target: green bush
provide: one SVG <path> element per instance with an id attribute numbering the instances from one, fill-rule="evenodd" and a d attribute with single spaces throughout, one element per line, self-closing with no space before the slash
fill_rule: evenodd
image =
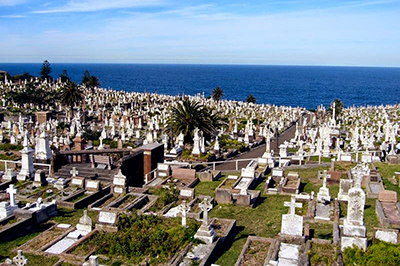
<path id="1" fill-rule="evenodd" d="M 346 248 L 343 253 L 343 257 L 345 265 L 380 265 L 391 266 L 400 265 L 400 244 L 395 245 L 389 243 L 376 240 L 373 244 L 368 247 L 366 252 L 354 246 L 353 248 Z"/>
<path id="2" fill-rule="evenodd" d="M 96 254 L 103 254 L 116 259 L 126 258 L 128 261 L 128 265 L 138 264 L 146 258 L 150 258 L 150 263 L 165 263 L 177 252 L 190 242 L 195 242 L 194 235 L 200 223 L 188 219 L 188 228 L 181 227 L 179 218 L 167 219 L 151 215 L 126 214 L 120 216 L 118 226 L 118 232 L 114 233 L 102 232 L 97 233 L 77 247 L 73 253 L 77 252 L 83 254 L 90 251 L 92 248 L 96 248 Z"/>
<path id="3" fill-rule="evenodd" d="M 17 144 L 12 144 L 7 143 L 3 144 L 0 144 L 0 150 L 7 151 L 18 151 L 24 148 L 22 147 L 24 146 Z"/>

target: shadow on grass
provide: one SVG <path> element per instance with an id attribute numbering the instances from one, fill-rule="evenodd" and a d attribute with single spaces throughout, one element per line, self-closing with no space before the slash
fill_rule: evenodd
<path id="1" fill-rule="evenodd" d="M 225 243 L 223 247 L 219 250 L 214 259 L 214 262 L 216 262 L 220 257 L 222 255 L 232 247 L 233 243 L 241 239 L 249 237 L 248 236 L 248 234 L 239 234 L 246 228 L 243 226 L 237 226 L 235 230 L 235 237 L 230 241 L 225 240 Z"/>
<path id="2" fill-rule="evenodd" d="M 255 203 L 253 208 L 256 208 L 264 203 L 267 198 L 268 197 L 263 196 L 260 196 L 256 202 Z"/>

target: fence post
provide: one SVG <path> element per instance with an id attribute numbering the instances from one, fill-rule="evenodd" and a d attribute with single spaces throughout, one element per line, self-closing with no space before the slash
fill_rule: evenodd
<path id="1" fill-rule="evenodd" d="M 321 155 L 319 153 L 319 164 L 321 164 Z"/>
<path id="2" fill-rule="evenodd" d="M 236 160 L 235 163 L 235 169 L 237 172 L 238 168 L 238 160 Z"/>
<path id="3" fill-rule="evenodd" d="M 215 172 L 215 166 L 216 166 L 214 161 L 213 164 L 213 169 Z"/>

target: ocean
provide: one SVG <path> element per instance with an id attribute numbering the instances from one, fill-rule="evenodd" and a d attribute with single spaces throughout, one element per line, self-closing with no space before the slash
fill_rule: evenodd
<path id="1" fill-rule="evenodd" d="M 310 109 L 314 109 L 321 104 L 328 106 L 334 99 L 338 98 L 342 100 L 345 106 L 356 106 L 390 104 L 400 103 L 400 68 L 350 67 L 287 66 L 222 65 L 185 65 L 163 64 L 63 64 L 50 62 L 52 69 L 51 75 L 56 79 L 65 68 L 73 81 L 80 82 L 85 70 L 98 77 L 101 83 L 102 87 L 128 91 L 149 92 L 172 95 L 183 94 L 193 95 L 204 92 L 206 96 L 210 95 L 213 89 L 218 86 L 223 89 L 224 93 L 223 99 L 244 101 L 249 94 L 254 94 L 258 103 L 292 106 L 300 106 Z M 0 70 L 6 70 L 12 75 L 28 72 L 32 75 L 39 75 L 42 63 L 0 63 Z"/>

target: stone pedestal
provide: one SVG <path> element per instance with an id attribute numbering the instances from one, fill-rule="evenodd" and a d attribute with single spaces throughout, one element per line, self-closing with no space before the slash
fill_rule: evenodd
<path id="1" fill-rule="evenodd" d="M 202 224 L 200 228 L 198 230 L 194 237 L 195 238 L 203 241 L 207 244 L 211 244 L 215 241 L 216 237 L 216 234 L 214 230 L 208 225 L 206 225 Z"/>
<path id="2" fill-rule="evenodd" d="M 33 177 L 35 170 L 34 171 L 33 160 L 33 154 L 34 150 L 28 146 L 26 146 L 20 151 L 21 155 L 21 169 L 18 175 L 17 176 L 17 180 L 20 181 L 24 181 L 28 178 L 29 178 Z"/>
<path id="3" fill-rule="evenodd" d="M 10 216 L 13 215 L 14 210 L 18 208 L 17 206 L 12 206 L 7 202 L 0 202 L 0 220 L 1 220 Z"/>
<path id="4" fill-rule="evenodd" d="M 37 187 L 43 186 L 47 185 L 46 177 L 45 175 L 45 171 L 39 169 L 35 172 L 33 185 Z"/>

